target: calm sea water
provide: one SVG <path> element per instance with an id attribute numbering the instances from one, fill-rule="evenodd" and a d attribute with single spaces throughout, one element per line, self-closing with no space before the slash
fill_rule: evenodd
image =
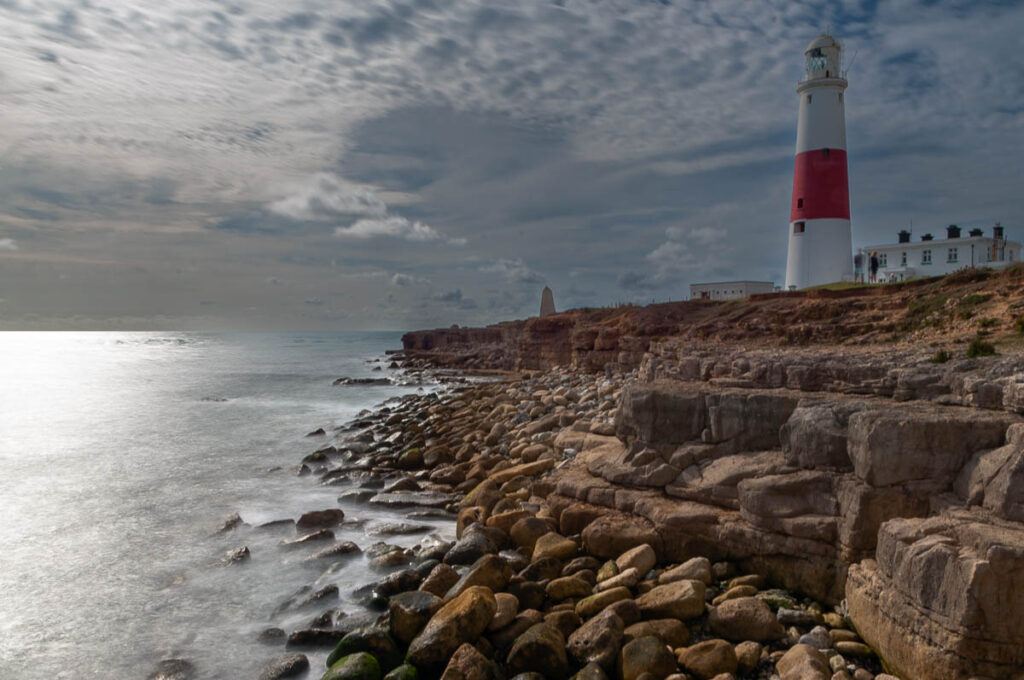
<path id="1" fill-rule="evenodd" d="M 221 536 L 215 533 L 226 517 L 236 511 L 250 524 L 298 516 L 302 511 L 337 507 L 340 488 L 319 486 L 314 479 L 294 475 L 300 457 L 323 444 L 303 436 L 314 428 L 341 425 L 361 410 L 420 387 L 334 387 L 336 376 L 380 376 L 369 362 L 400 343 L 398 334 L 0 333 L 0 679 L 145 678 L 162 657 L 191 659 L 200 678 L 253 678 L 266 659 L 284 651 L 255 644 L 256 633 L 271 624 L 290 630 L 310 622 L 317 609 L 275 616 L 274 611 L 288 595 L 305 585 L 338 584 L 344 595 L 377 577 L 360 558 L 342 572 L 324 573 L 324 565 L 304 562 L 309 550 L 281 550 L 282 534 L 245 528 Z M 368 521 L 338 532 L 338 538 L 369 545 L 375 524 L 395 518 L 362 506 L 343 506 L 347 515 Z M 227 551 L 244 545 L 252 550 L 249 564 L 228 567 L 218 564 Z M 419 536 L 390 541 L 412 545 Z"/>

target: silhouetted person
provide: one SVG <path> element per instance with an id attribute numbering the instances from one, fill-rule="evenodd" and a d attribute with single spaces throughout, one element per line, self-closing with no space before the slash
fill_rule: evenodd
<path id="1" fill-rule="evenodd" d="M 879 260 L 876 253 L 872 252 L 870 259 L 869 269 L 870 273 L 870 282 L 875 283 L 877 279 L 877 273 L 879 266 Z"/>

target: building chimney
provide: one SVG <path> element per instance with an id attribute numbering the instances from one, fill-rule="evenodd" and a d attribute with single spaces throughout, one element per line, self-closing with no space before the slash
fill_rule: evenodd
<path id="1" fill-rule="evenodd" d="M 999 240 L 1004 240 L 1004 228 L 998 221 L 993 228 L 993 238 Z"/>
<path id="2" fill-rule="evenodd" d="M 898 243 L 909 243 L 911 239 L 911 233 L 906 230 L 902 230 L 898 232 Z"/>
<path id="3" fill-rule="evenodd" d="M 957 225 L 953 224 L 947 227 L 947 239 L 953 239 L 960 238 L 961 234 L 961 229 Z"/>
<path id="4" fill-rule="evenodd" d="M 982 229 L 978 228 L 974 228 L 969 231 L 969 235 L 972 237 L 982 237 L 984 233 Z"/>
<path id="5" fill-rule="evenodd" d="M 929 233 L 927 233 L 923 235 L 922 234 L 921 241 L 932 241 L 933 239 L 933 235 Z"/>

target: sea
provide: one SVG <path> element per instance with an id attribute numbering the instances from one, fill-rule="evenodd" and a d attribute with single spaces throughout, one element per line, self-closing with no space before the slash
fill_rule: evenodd
<path id="1" fill-rule="evenodd" d="M 289 631 L 306 627 L 321 609 L 280 609 L 301 589 L 337 584 L 341 597 L 322 606 L 362 612 L 353 591 L 382 577 L 359 556 L 334 571 L 307 559 L 310 549 L 285 549 L 280 542 L 295 536 L 254 528 L 261 523 L 296 517 L 304 511 L 341 507 L 350 521 L 336 531 L 338 540 L 351 540 L 364 547 L 380 540 L 411 546 L 430 534 L 450 539 L 451 523 L 437 519 L 426 534 L 380 537 L 374 529 L 403 518 L 397 512 L 337 500 L 345 488 L 320 485 L 315 476 L 296 474 L 301 458 L 327 442 L 307 433 L 343 426 L 360 412 L 405 394 L 438 388 L 433 384 L 332 385 L 339 376 L 400 378 L 383 353 L 401 346 L 399 333 L 272 333 L 0 332 L 0 680 L 101 678 L 107 680 L 148 678 L 162 659 L 186 659 L 197 679 L 257 677 L 268 660 L 286 649 L 256 642 L 260 631 L 273 626 Z M 242 564 L 226 565 L 224 556 L 244 545 L 252 556 Z M 313 666 L 309 677 L 319 677 L 327 650 L 307 651 Z M 233 512 L 247 525 L 222 534 L 217 531 Z"/>

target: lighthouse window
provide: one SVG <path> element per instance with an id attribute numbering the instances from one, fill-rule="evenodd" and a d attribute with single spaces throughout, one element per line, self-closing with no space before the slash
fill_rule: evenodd
<path id="1" fill-rule="evenodd" d="M 947 262 L 954 263 L 958 262 L 958 249 L 954 247 L 948 249 L 948 255 Z"/>
<path id="2" fill-rule="evenodd" d="M 801 210 L 804 206 L 804 199 L 802 198 L 798 198 L 797 201 L 797 208 Z"/>
<path id="3" fill-rule="evenodd" d="M 839 92 L 841 93 L 838 93 L 838 100 L 839 102 L 843 102 L 843 93 Z"/>
<path id="4" fill-rule="evenodd" d="M 807 97 L 807 102 L 809 105 L 812 101 L 812 95 L 808 94 Z"/>
<path id="5" fill-rule="evenodd" d="M 793 234 L 799 234 L 804 233 L 805 227 L 805 222 L 795 222 L 793 228 Z"/>
<path id="6" fill-rule="evenodd" d="M 921 254 L 921 265 L 928 265 L 932 263 L 931 254 L 931 250 L 923 250 Z"/>

